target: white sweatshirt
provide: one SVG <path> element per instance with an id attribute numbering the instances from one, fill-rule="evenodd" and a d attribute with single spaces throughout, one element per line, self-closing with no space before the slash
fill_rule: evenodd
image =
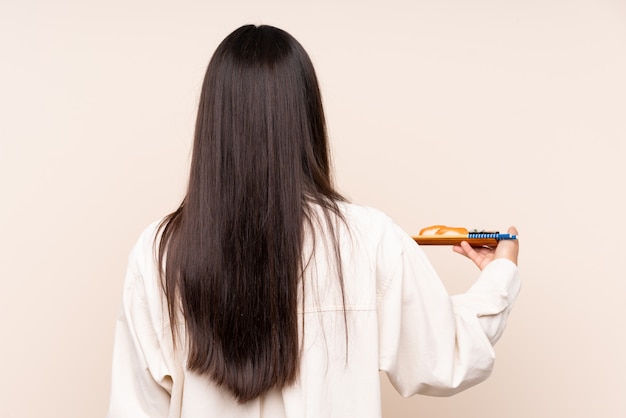
<path id="1" fill-rule="evenodd" d="M 317 234 L 314 257 L 305 274 L 304 305 L 300 312 L 304 317 L 300 374 L 294 385 L 267 394 L 243 405 L 238 404 L 231 395 L 208 380 L 187 370 L 185 344 L 177 344 L 178 350 L 173 349 L 166 304 L 156 270 L 153 248 L 158 221 L 146 229 L 131 252 L 124 290 L 123 305 L 116 327 L 109 418 L 178 417 L 190 418 L 227 417 L 274 418 L 381 417 L 379 370 L 385 371 L 400 394 L 407 397 L 417 393 L 438 396 L 450 395 L 483 381 L 490 375 L 494 360 L 493 346 L 504 330 L 508 315 L 520 289 L 517 267 L 507 259 L 495 259 L 484 269 L 468 292 L 450 297 L 420 247 L 388 217 L 375 209 L 349 204 L 340 204 L 349 226 L 339 228 L 347 317 L 348 347 L 346 359 L 346 323 L 335 265 L 322 234 Z M 313 244 L 312 239 L 306 239 L 305 254 L 309 254 Z"/>

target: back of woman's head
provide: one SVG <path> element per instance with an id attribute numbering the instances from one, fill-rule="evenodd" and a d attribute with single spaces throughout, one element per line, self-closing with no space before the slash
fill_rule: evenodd
<path id="1" fill-rule="evenodd" d="M 336 201 L 341 199 L 332 186 L 324 115 L 317 81 L 310 59 L 300 44 L 286 32 L 269 26 L 244 26 L 231 33 L 218 47 L 207 69 L 199 106 L 188 190 L 181 206 L 161 222 L 163 232 L 159 249 L 159 262 L 164 266 L 164 285 L 173 330 L 181 311 L 189 347 L 187 367 L 227 389 L 241 402 L 256 398 L 274 387 L 282 387 L 294 382 L 298 374 L 299 354 L 297 304 L 302 275 L 303 224 L 314 216 L 308 209 L 311 202 L 320 205 L 327 217 L 338 212 Z"/>
<path id="2" fill-rule="evenodd" d="M 216 181 L 223 182 L 219 175 L 225 171 L 250 180 L 259 180 L 273 171 L 268 187 L 273 190 L 290 186 L 284 183 L 297 182 L 291 187 L 301 187 L 310 193 L 334 194 L 330 182 L 330 169 L 325 121 L 318 84 L 313 66 L 303 47 L 288 33 L 275 27 L 247 25 L 233 31 L 217 48 L 209 65 L 202 89 L 194 149 L 193 170 L 212 170 L 206 174 Z"/>

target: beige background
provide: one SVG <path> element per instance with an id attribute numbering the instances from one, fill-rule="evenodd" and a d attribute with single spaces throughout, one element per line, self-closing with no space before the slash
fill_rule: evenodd
<path id="1" fill-rule="evenodd" d="M 0 316 L 2 320 L 0 417 L 103 417 L 107 408 L 112 340 L 127 255 L 139 232 L 149 223 L 175 208 L 184 192 L 198 92 L 208 59 L 221 39 L 243 23 L 269 23 L 290 31 L 309 50 L 322 84 L 340 189 L 355 202 L 381 208 L 412 234 L 430 224 L 505 228 L 513 222 L 520 228 L 524 288 L 503 339 L 496 346 L 498 358 L 493 376 L 486 382 L 452 398 L 398 397 L 383 377 L 385 417 L 626 417 L 625 307 L 624 181 L 626 177 L 626 2 L 615 0 L 464 0 L 260 2 L 1 0 L 0 5 Z M 471 282 L 476 269 L 448 248 L 427 248 L 450 292 L 463 291 Z"/>

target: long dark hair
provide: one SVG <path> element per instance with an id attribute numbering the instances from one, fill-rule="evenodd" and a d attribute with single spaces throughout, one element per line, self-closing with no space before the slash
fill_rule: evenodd
<path id="1" fill-rule="evenodd" d="M 236 30 L 223 40 L 210 61 L 203 84 L 197 119 L 188 190 L 180 206 L 160 223 L 162 233 L 158 254 L 172 329 L 177 329 L 179 311 L 184 321 L 189 351 L 187 369 L 203 374 L 232 393 L 239 402 L 251 400 L 275 387 L 281 388 L 294 382 L 298 375 L 300 351 L 298 336 L 298 293 L 305 265 L 303 258 L 303 233 L 306 224 L 314 224 L 312 205 L 321 207 L 327 224 L 341 217 L 337 202 L 343 200 L 332 185 L 326 127 L 320 92 L 313 66 L 303 47 L 289 33 L 273 27 L 247 25 Z"/>

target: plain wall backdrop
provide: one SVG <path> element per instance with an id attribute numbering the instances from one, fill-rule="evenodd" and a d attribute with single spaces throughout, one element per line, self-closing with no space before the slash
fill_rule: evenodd
<path id="1" fill-rule="evenodd" d="M 525 284 L 505 334 L 496 346 L 497 362 L 490 380 L 452 398 L 400 398 L 382 375 L 385 417 L 610 417 L 626 417 L 625 302 L 624 185 L 626 178 L 626 3 L 618 0 L 535 0 L 239 1 L 88 1 L 0 0 L 0 315 L 2 319 L 0 417 L 103 417 L 107 409 L 113 336 L 127 256 L 142 228 L 176 208 L 185 190 L 196 108 L 204 70 L 216 46 L 227 34 L 244 23 L 271 24 L 287 30 L 305 46 L 316 67 L 324 96 L 338 186 L 354 202 L 377 207 L 391 215 L 409 234 L 431 224 L 505 229 L 513 223 L 521 230 L 520 270 Z M 478 273 L 469 261 L 442 247 L 426 249 L 450 292 L 465 291 Z"/>

